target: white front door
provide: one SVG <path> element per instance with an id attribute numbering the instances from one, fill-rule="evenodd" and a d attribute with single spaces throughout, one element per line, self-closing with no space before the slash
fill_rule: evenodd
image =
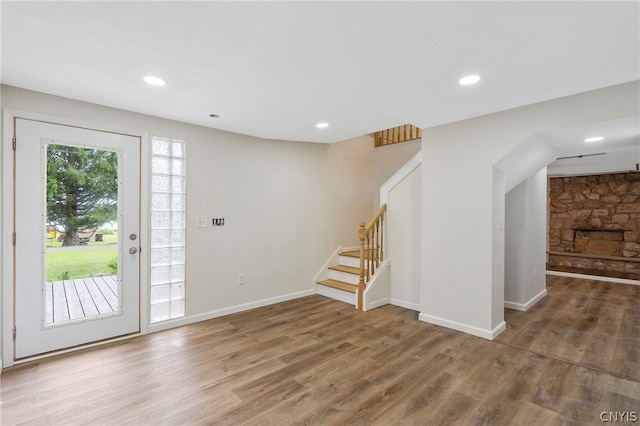
<path id="1" fill-rule="evenodd" d="M 128 334 L 139 331 L 139 283 L 140 137 L 126 135 L 33 120 L 16 118 L 14 227 L 15 231 L 14 336 L 14 360 Z"/>

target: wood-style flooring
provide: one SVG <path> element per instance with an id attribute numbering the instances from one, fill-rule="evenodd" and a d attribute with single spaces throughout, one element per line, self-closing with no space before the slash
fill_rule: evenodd
<path id="1" fill-rule="evenodd" d="M 1 376 L 0 424 L 59 425 L 88 424 L 131 425 L 352 425 L 430 425 L 455 424 L 532 425 L 601 425 L 601 412 L 640 412 L 639 358 L 640 286 L 607 283 L 548 276 L 548 296 L 526 313 L 506 311 L 507 330 L 494 342 L 419 321 L 416 312 L 390 305 L 362 314 L 349 305 L 316 295 L 115 343 L 6 369 Z"/>

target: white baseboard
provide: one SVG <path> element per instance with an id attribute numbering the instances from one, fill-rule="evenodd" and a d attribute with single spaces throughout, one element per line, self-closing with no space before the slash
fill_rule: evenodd
<path id="1" fill-rule="evenodd" d="M 581 274 L 577 273 L 564 272 L 558 271 L 553 271 L 547 270 L 546 275 L 563 276 L 584 279 L 592 280 L 609 282 L 625 284 L 640 285 L 640 280 L 635 280 L 618 278 L 601 276 Z"/>
<path id="2" fill-rule="evenodd" d="M 386 305 L 390 303 L 390 299 L 388 298 L 384 298 L 374 301 L 368 303 L 368 305 L 365 310 L 367 311 Z"/>
<path id="3" fill-rule="evenodd" d="M 530 308 L 547 295 L 547 289 L 544 289 L 538 294 L 524 304 L 520 303 L 512 302 L 504 300 L 504 307 L 511 309 L 525 312 L 529 310 Z"/>
<path id="4" fill-rule="evenodd" d="M 178 319 L 150 325 L 148 327 L 148 332 L 152 333 L 176 327 L 195 323 L 227 315 L 282 302 L 308 296 L 315 294 L 314 289 L 303 291 L 256 301 L 208 312 Z"/>
<path id="5" fill-rule="evenodd" d="M 421 308 L 422 307 L 418 304 L 398 299 L 392 298 L 390 298 L 390 304 L 401 307 L 411 310 L 415 311 L 420 312 Z"/>
<path id="6" fill-rule="evenodd" d="M 483 329 L 465 324 L 430 315 L 423 313 L 419 313 L 419 320 L 433 324 L 449 328 L 489 340 L 493 340 L 506 329 L 506 322 L 502 321 L 498 326 L 491 330 Z"/>

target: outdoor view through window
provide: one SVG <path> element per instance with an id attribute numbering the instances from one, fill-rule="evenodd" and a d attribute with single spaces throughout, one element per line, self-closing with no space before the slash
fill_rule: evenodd
<path id="1" fill-rule="evenodd" d="M 46 144 L 46 209 L 45 240 L 46 254 L 45 301 L 44 324 L 51 325 L 111 314 L 120 310 L 120 302 L 118 298 L 118 154 L 112 151 L 57 144 Z"/>

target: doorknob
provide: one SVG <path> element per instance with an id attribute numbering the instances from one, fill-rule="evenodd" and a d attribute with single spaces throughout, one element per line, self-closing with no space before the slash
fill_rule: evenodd
<path id="1" fill-rule="evenodd" d="M 136 254 L 138 250 L 136 247 L 132 247 L 129 249 L 129 253 L 132 254 Z"/>

